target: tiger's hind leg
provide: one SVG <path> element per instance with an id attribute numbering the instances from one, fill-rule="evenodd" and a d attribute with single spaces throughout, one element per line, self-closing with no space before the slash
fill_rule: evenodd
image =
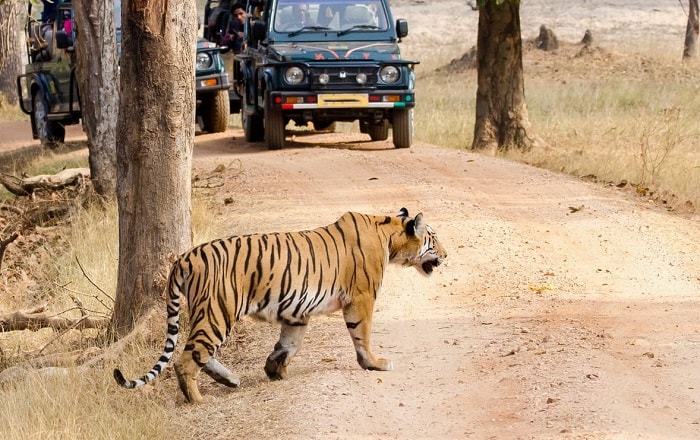
<path id="1" fill-rule="evenodd" d="M 226 384 L 230 386 L 238 380 L 235 376 L 218 362 L 213 357 L 222 342 L 221 340 L 214 340 L 200 341 L 191 335 L 199 335 L 199 329 L 193 328 L 190 332 L 190 336 L 179 359 L 175 363 L 174 367 L 177 375 L 179 386 L 188 401 L 192 403 L 202 403 L 204 400 L 198 389 L 196 381 L 200 371 L 204 369 L 207 374 L 212 373 L 221 379 Z"/>
<path id="2" fill-rule="evenodd" d="M 267 375 L 271 380 L 279 380 L 287 377 L 287 366 L 290 362 L 292 358 L 302 345 L 307 326 L 308 321 L 301 323 L 282 323 L 281 328 L 280 337 L 274 348 L 274 350 L 268 357 L 264 368 Z"/>
<path id="3" fill-rule="evenodd" d="M 180 357 L 175 363 L 174 365 L 180 388 L 188 402 L 193 403 L 203 403 L 203 398 L 198 389 L 196 379 L 202 367 L 199 363 L 195 361 L 193 354 L 192 346 L 188 344 Z"/>
<path id="4" fill-rule="evenodd" d="M 239 378 L 219 362 L 213 357 L 202 367 L 204 372 L 218 383 L 231 387 L 237 387 L 241 384 Z"/>

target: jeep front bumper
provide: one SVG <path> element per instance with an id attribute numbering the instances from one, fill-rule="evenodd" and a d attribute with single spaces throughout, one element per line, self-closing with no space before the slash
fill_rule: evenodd
<path id="1" fill-rule="evenodd" d="M 346 110 L 351 114 L 359 110 L 365 109 L 369 110 L 380 109 L 411 108 L 415 106 L 415 96 L 413 91 L 374 91 L 365 93 L 332 93 L 326 92 L 322 93 L 308 92 L 270 92 L 270 104 L 284 111 L 303 110 L 326 110 L 336 114 L 341 110 Z"/>
<path id="2" fill-rule="evenodd" d="M 209 93 L 230 88 L 230 82 L 228 73 L 218 73 L 209 75 L 196 77 L 195 82 L 196 94 L 204 93 Z"/>

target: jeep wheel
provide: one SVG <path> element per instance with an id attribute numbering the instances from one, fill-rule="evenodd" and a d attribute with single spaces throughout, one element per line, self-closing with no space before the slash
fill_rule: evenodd
<path id="1" fill-rule="evenodd" d="M 56 147 L 58 143 L 63 143 L 65 138 L 65 129 L 59 122 L 48 120 L 48 105 L 41 91 L 35 91 L 33 98 L 33 109 L 32 120 L 36 134 L 42 145 L 52 148 Z"/>
<path id="2" fill-rule="evenodd" d="M 264 138 L 264 129 L 262 116 L 258 113 L 248 113 L 247 98 L 244 91 L 241 101 L 241 120 L 244 131 L 246 142 L 261 142 Z"/>
<path id="3" fill-rule="evenodd" d="M 206 96 L 202 98 L 201 107 L 201 113 L 204 131 L 211 133 L 220 133 L 225 131 L 228 125 L 229 109 L 230 105 L 229 98 L 229 90 L 220 90 L 217 92 Z"/>
<path id="4" fill-rule="evenodd" d="M 386 120 L 382 120 L 380 124 L 375 124 L 369 123 L 366 127 L 368 135 L 369 134 L 372 141 L 383 141 L 387 139 L 389 131 L 389 126 Z"/>
<path id="5" fill-rule="evenodd" d="M 411 146 L 413 138 L 413 109 L 408 109 L 404 108 L 402 109 L 394 109 L 393 114 L 392 127 L 393 143 L 396 148 L 408 148 Z"/>
<path id="6" fill-rule="evenodd" d="M 268 149 L 275 150 L 283 148 L 285 143 L 285 121 L 281 109 L 274 108 L 270 102 L 269 97 L 269 93 L 266 93 L 265 98 L 265 116 L 264 120 L 265 132 L 265 141 Z"/>

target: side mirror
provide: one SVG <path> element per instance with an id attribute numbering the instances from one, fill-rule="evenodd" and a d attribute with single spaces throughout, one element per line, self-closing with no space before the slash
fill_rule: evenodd
<path id="1" fill-rule="evenodd" d="M 406 37 L 408 34 L 408 24 L 406 20 L 404 19 L 397 19 L 396 22 L 396 30 L 398 39 Z"/>

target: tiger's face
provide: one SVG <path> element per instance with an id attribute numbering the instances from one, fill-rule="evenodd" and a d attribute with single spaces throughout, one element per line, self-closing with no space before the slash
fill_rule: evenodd
<path id="1" fill-rule="evenodd" d="M 404 266 L 414 266 L 418 272 L 425 276 L 430 276 L 433 272 L 435 268 L 442 264 L 447 255 L 445 250 L 439 241 L 435 232 L 429 225 L 425 224 L 422 214 L 418 214 L 415 218 L 410 219 L 404 207 L 399 213 L 398 217 L 403 217 L 405 224 L 405 231 L 408 239 L 405 245 L 405 252 L 402 256 Z"/>
<path id="2" fill-rule="evenodd" d="M 419 272 L 426 276 L 430 276 L 435 268 L 442 264 L 447 255 L 445 250 L 440 243 L 434 230 L 429 225 L 425 225 L 425 232 L 423 235 L 423 242 L 420 253 L 419 258 L 420 265 L 417 268 Z"/>

